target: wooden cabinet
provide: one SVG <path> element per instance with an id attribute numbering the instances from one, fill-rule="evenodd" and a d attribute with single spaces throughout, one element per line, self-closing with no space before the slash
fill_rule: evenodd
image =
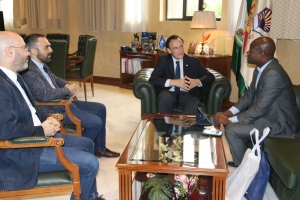
<path id="1" fill-rule="evenodd" d="M 189 54 L 189 56 L 193 56 L 199 58 L 202 64 L 205 68 L 209 68 L 213 69 L 217 71 L 227 78 L 230 82 L 231 72 L 231 56 L 205 56 L 197 54 Z"/>
<path id="2" fill-rule="evenodd" d="M 231 73 L 231 56 L 206 56 L 194 54 L 190 54 L 189 56 L 194 56 L 200 59 L 200 60 L 202 64 L 205 68 L 210 68 L 220 73 L 230 81 Z M 228 98 L 223 100 L 222 107 L 223 110 L 227 110 L 229 108 L 234 104 L 228 100 L 230 99 Z"/>
<path id="3" fill-rule="evenodd" d="M 141 68 L 153 68 L 156 66 L 157 62 L 159 56 L 163 54 L 159 53 L 148 53 L 138 52 L 124 51 L 120 51 L 120 87 L 130 89 L 132 89 L 132 83 L 134 75 L 135 74 L 127 71 L 125 65 L 126 59 L 132 59 L 136 58 L 141 59 L 145 59 L 146 61 L 141 62 Z"/>

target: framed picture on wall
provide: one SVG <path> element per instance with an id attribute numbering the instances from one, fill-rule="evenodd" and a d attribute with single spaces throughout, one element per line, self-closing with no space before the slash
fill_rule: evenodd
<path id="1" fill-rule="evenodd" d="M 142 32 L 141 40 L 141 44 L 143 48 L 143 52 L 154 52 L 155 48 L 156 50 L 157 33 L 158 32 Z"/>

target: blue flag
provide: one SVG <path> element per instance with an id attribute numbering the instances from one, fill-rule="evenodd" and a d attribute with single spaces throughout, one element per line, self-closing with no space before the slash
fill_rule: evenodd
<path id="1" fill-rule="evenodd" d="M 165 40 L 163 35 L 162 33 L 159 43 L 160 48 L 163 49 L 164 48 L 166 44 L 165 45 Z"/>

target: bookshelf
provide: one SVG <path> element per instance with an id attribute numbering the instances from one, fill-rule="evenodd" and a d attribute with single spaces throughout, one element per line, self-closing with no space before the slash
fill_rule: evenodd
<path id="1" fill-rule="evenodd" d="M 156 66 L 157 62 L 159 56 L 163 54 L 159 53 L 148 53 L 138 52 L 124 51 L 120 51 L 120 87 L 130 89 L 132 89 L 132 83 L 135 72 L 140 69 L 147 68 L 153 68 Z"/>

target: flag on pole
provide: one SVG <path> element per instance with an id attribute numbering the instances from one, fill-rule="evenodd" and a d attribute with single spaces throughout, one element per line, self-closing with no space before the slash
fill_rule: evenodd
<path id="1" fill-rule="evenodd" d="M 236 76 L 236 80 L 239 91 L 238 92 L 238 97 L 242 97 L 241 96 L 247 89 L 244 79 L 240 72 L 241 64 L 242 51 L 243 39 L 243 32 L 246 26 L 249 10 L 250 12 L 250 7 L 252 3 L 252 0 L 242 0 L 240 7 L 240 10 L 237 23 L 236 32 L 234 38 L 234 42 L 232 56 L 232 63 L 231 68 L 235 75 Z"/>
<path id="2" fill-rule="evenodd" d="M 244 79 L 247 86 L 250 86 L 250 84 L 252 80 L 253 72 L 256 66 L 248 64 L 246 58 L 247 52 L 252 41 L 259 37 L 263 36 L 267 36 L 270 34 L 271 26 L 271 15 L 272 17 L 271 2 L 273 0 L 252 0 L 252 3 L 248 17 L 247 23 L 246 27 L 244 31 L 244 37 L 243 41 L 242 52 L 241 65 L 240 72 Z"/>
<path id="3" fill-rule="evenodd" d="M 164 48 L 166 44 L 165 45 L 166 41 L 165 43 L 165 39 L 163 35 L 162 33 L 159 43 L 159 45 L 162 51 L 163 49 Z"/>

